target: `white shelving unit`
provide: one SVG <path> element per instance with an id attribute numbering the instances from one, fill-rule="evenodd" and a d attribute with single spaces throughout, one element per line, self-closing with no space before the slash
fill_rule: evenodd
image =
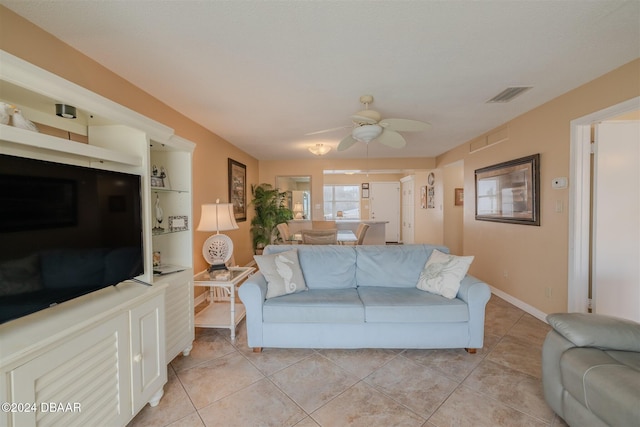
<path id="1" fill-rule="evenodd" d="M 5 97 L 8 92 L 19 99 L 0 99 L 37 112 L 40 117 L 54 116 L 54 103 L 63 102 L 75 106 L 86 118 L 87 144 L 0 124 L 0 153 L 62 163 L 137 174 L 142 177 L 142 212 L 145 274 L 137 278 L 153 286 L 128 282 L 83 296 L 43 311 L 0 325 L 0 400 L 4 402 L 45 402 L 46 394 L 38 394 L 37 379 L 53 374 L 49 387 L 65 386 L 67 377 L 61 367 L 73 367 L 94 344 L 117 351 L 94 368 L 119 374 L 105 376 L 113 392 L 107 395 L 94 388 L 77 388 L 78 398 L 85 402 L 101 402 L 101 412 L 84 424 L 92 426 L 91 420 L 113 420 L 115 424 L 126 424 L 146 403 L 157 404 L 167 379 L 166 366 L 178 353 L 189 354 L 194 339 L 192 222 L 192 155 L 195 144 L 173 134 L 172 129 L 0 50 L 0 83 Z M 156 197 L 160 198 L 166 225 L 170 216 L 180 216 L 187 219 L 187 227 L 155 234 L 152 211 Z M 161 251 L 163 262 L 181 266 L 182 272 L 160 276 L 153 276 L 153 254 Z M 151 170 L 154 164 L 163 165 L 168 172 L 170 187 L 160 190 L 151 188 Z M 10 413 L 0 413 L 0 424 L 12 427 L 38 425 L 35 415 L 19 419 Z M 89 414 L 89 407 L 84 407 L 82 412 Z"/>

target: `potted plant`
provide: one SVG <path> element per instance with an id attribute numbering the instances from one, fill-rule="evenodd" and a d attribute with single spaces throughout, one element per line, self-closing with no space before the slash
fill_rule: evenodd
<path id="1" fill-rule="evenodd" d="M 254 250 L 256 254 L 261 253 L 262 249 L 273 241 L 277 228 L 277 224 L 288 221 L 293 218 L 293 212 L 287 207 L 286 200 L 286 192 L 281 192 L 276 188 L 266 183 L 251 186 L 252 198 L 252 203 L 255 211 L 255 215 L 251 221 L 251 231 Z"/>

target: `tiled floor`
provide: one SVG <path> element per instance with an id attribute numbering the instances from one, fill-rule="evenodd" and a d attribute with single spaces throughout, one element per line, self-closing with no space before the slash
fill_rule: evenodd
<path id="1" fill-rule="evenodd" d="M 129 426 L 223 426 L 332 427 L 355 426 L 375 427 L 404 426 L 567 426 L 544 402 L 541 384 L 541 347 L 549 326 L 497 297 L 493 296 L 486 307 L 485 347 L 473 356 L 462 350 L 346 350 L 266 349 L 259 355 L 247 347 L 244 321 L 240 326 L 238 341 L 233 345 L 226 330 L 196 329 L 196 340 L 190 357 L 179 356 L 171 363 L 164 397 L 156 408 L 146 406 Z"/>

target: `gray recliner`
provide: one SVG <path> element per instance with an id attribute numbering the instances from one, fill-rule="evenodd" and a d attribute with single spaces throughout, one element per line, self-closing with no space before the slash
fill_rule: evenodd
<path id="1" fill-rule="evenodd" d="M 548 314 L 547 320 L 553 329 L 547 334 L 542 351 L 542 375 L 544 394 L 547 404 L 571 426 L 631 426 L 636 427 L 640 425 L 640 324 L 630 321 L 602 315 L 575 313 Z"/>

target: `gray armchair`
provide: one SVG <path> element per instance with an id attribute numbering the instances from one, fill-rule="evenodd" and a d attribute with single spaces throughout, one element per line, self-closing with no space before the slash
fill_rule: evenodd
<path id="1" fill-rule="evenodd" d="M 575 313 L 548 314 L 547 320 L 553 329 L 547 334 L 542 351 L 542 377 L 545 400 L 549 406 L 571 426 L 640 426 L 640 324 L 630 321 L 602 315 Z"/>

